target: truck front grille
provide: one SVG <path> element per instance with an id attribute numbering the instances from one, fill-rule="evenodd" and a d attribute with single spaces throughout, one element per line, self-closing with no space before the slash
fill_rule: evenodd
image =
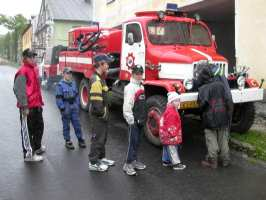
<path id="1" fill-rule="evenodd" d="M 217 66 L 221 67 L 222 71 L 222 74 L 226 76 L 228 75 L 228 64 L 226 62 L 220 61 L 210 61 L 212 62 L 208 62 L 216 65 L 219 65 Z M 196 77 L 197 77 L 200 70 L 201 70 L 200 67 L 201 62 L 195 62 L 197 63 L 193 63 L 194 68 L 193 72 L 193 76 Z"/>

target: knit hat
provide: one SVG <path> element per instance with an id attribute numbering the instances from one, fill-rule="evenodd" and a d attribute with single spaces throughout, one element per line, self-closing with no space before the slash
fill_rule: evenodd
<path id="1" fill-rule="evenodd" d="M 168 103 L 170 103 L 176 100 L 179 100 L 180 102 L 180 95 L 179 95 L 175 92 L 170 92 L 167 94 L 168 98 Z"/>

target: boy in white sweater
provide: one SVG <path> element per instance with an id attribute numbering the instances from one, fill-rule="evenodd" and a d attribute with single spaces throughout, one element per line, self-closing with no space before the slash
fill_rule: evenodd
<path id="1" fill-rule="evenodd" d="M 132 76 L 129 84 L 125 87 L 124 91 L 124 95 L 123 114 L 129 126 L 129 142 L 127 155 L 126 162 L 123 167 L 123 169 L 129 176 L 136 175 L 136 170 L 142 170 L 146 168 L 144 164 L 138 161 L 137 160 L 137 154 L 140 138 L 141 131 L 144 125 L 145 117 L 145 97 L 144 88 L 142 85 L 143 73 L 143 69 L 141 65 L 137 65 L 132 68 Z"/>

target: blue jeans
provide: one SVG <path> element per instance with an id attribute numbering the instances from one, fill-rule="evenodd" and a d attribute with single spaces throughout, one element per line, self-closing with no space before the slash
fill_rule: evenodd
<path id="1" fill-rule="evenodd" d="M 137 154 L 140 141 L 141 129 L 143 128 L 135 124 L 129 126 L 129 142 L 127 156 L 126 163 L 130 163 L 137 159 Z"/>
<path id="2" fill-rule="evenodd" d="M 165 163 L 169 163 L 175 165 L 179 163 L 181 163 L 178 151 L 179 146 L 177 145 L 163 145 L 162 161 Z"/>
<path id="3" fill-rule="evenodd" d="M 81 124 L 80 126 L 79 110 L 77 107 L 77 105 L 73 104 L 74 105 L 69 105 L 65 107 L 65 110 L 60 114 L 62 114 L 63 130 L 63 135 L 65 140 L 70 140 L 70 122 L 72 123 L 75 133 L 75 134 L 79 141 L 83 139 L 82 135 Z"/>

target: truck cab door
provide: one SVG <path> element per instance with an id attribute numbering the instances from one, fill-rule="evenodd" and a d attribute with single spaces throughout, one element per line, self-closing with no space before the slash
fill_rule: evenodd
<path id="1" fill-rule="evenodd" d="M 120 78 L 125 80 L 129 80 L 129 74 L 131 74 L 131 70 L 134 65 L 141 65 L 145 71 L 145 45 L 142 28 L 140 23 L 136 22 L 128 22 L 130 23 L 125 23 L 123 26 L 123 35 L 122 44 L 121 65 L 121 71 Z M 145 73 L 144 71 L 144 75 L 145 77 Z"/>

